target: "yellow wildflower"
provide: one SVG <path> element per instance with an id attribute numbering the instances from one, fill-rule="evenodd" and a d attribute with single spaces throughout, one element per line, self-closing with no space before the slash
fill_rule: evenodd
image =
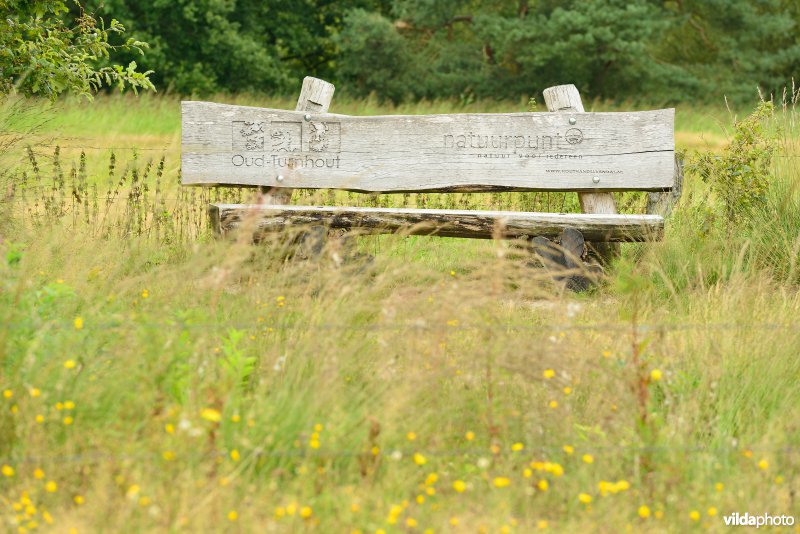
<path id="1" fill-rule="evenodd" d="M 53 493 L 57 491 L 58 487 L 56 482 L 51 480 L 46 483 L 45 488 L 47 492 Z"/>
<path id="2" fill-rule="evenodd" d="M 74 319 L 74 328 L 77 330 L 83 329 L 84 323 L 83 319 L 79 316 Z"/>
<path id="3" fill-rule="evenodd" d="M 546 465 L 546 471 L 551 472 L 554 476 L 559 477 L 563 476 L 564 472 L 563 468 L 560 464 L 556 463 L 551 463 L 553 464 Z"/>
<path id="4" fill-rule="evenodd" d="M 465 435 L 465 439 L 468 441 L 472 441 L 475 437 L 475 436 L 474 432 L 470 431 L 467 431 Z"/>
<path id="5" fill-rule="evenodd" d="M 651 512 L 648 506 L 644 505 L 643 505 L 639 507 L 638 511 L 638 515 L 642 518 L 647 518 L 650 516 Z"/>
<path id="6" fill-rule="evenodd" d="M 212 422 L 217 422 L 221 421 L 221 413 L 217 410 L 213 408 L 204 408 L 200 413 L 202 418 Z"/>
<path id="7" fill-rule="evenodd" d="M 406 438 L 410 441 L 414 441 L 416 438 L 417 437 L 415 433 L 413 432 L 408 432 L 406 436 Z"/>
<path id="8" fill-rule="evenodd" d="M 235 449 L 230 452 L 230 456 L 231 458 L 234 462 L 238 462 L 240 458 L 240 455 L 237 449 Z"/>
<path id="9" fill-rule="evenodd" d="M 15 470 L 10 466 L 6 464 L 4 464 L 0 470 L 5 477 L 13 477 L 15 473 Z"/>
<path id="10" fill-rule="evenodd" d="M 227 519 L 232 522 L 233 522 L 237 521 L 238 517 L 238 513 L 234 510 L 230 510 L 227 515 Z"/>
<path id="11" fill-rule="evenodd" d="M 524 448 L 524 444 L 522 443 L 514 443 L 511 448 L 513 449 L 511 450 L 515 452 L 522 451 Z"/>
<path id="12" fill-rule="evenodd" d="M 661 371 L 657 369 L 653 369 L 650 374 L 650 377 L 653 382 L 656 382 L 662 379 L 662 373 Z"/>
<path id="13" fill-rule="evenodd" d="M 506 477 L 496 477 L 493 481 L 494 486 L 498 488 L 502 488 L 506 487 L 510 485 L 510 479 Z"/>
<path id="14" fill-rule="evenodd" d="M 710 517 L 713 517 L 717 515 L 719 513 L 718 512 L 717 508 L 712 506 L 713 507 L 708 508 L 707 513 Z"/>
<path id="15" fill-rule="evenodd" d="M 63 365 L 67 369 L 72 369 L 76 367 L 76 363 L 74 360 L 70 359 L 68 360 L 66 360 Z"/>
<path id="16" fill-rule="evenodd" d="M 537 483 L 537 487 L 542 491 L 547 491 L 549 487 L 549 483 L 546 479 L 542 479 Z"/>
<path id="17" fill-rule="evenodd" d="M 416 453 L 413 455 L 413 459 L 416 464 L 420 466 L 425 465 L 427 462 L 427 458 L 426 460 L 425 456 L 420 453 Z"/>
<path id="18" fill-rule="evenodd" d="M 584 454 L 582 457 L 583 462 L 588 464 L 592 464 L 594 460 L 593 456 L 590 454 Z"/>
<path id="19" fill-rule="evenodd" d="M 313 511 L 311 507 L 307 506 L 303 506 L 300 510 L 300 516 L 305 519 L 310 518 L 312 515 Z"/>
<path id="20" fill-rule="evenodd" d="M 592 496 L 586 493 L 580 493 L 578 496 L 579 503 L 580 502 L 584 504 L 590 504 L 592 501 Z"/>
<path id="21" fill-rule="evenodd" d="M 690 512 L 689 516 L 692 521 L 699 521 L 700 519 L 700 513 L 696 510 L 694 510 Z"/>
<path id="22" fill-rule="evenodd" d="M 555 372 L 553 369 L 547 369 L 543 371 L 543 377 L 546 379 L 550 379 L 554 377 L 556 373 Z"/>
<path id="23" fill-rule="evenodd" d="M 570 455 L 574 453 L 574 447 L 570 445 L 564 445 L 563 448 L 563 450 L 565 453 Z"/>
<path id="24" fill-rule="evenodd" d="M 757 463 L 758 467 L 762 470 L 767 470 L 769 467 L 769 463 L 766 459 L 762 459 Z"/>
<path id="25" fill-rule="evenodd" d="M 455 491 L 460 493 L 465 491 L 466 489 L 466 485 L 465 481 L 457 480 L 453 482 L 453 488 Z M 13 475 L 13 470 L 12 473 Z"/>
<path id="26" fill-rule="evenodd" d="M 43 470 L 39 468 L 35 469 L 33 474 L 34 478 L 39 479 L 43 479 L 45 476 L 45 474 Z"/>

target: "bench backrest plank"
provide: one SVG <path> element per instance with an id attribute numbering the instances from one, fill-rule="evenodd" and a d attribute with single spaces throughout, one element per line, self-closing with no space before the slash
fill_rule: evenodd
<path id="1" fill-rule="evenodd" d="M 674 110 L 602 113 L 531 113 L 361 117 L 287 111 L 199 102 L 182 102 L 182 178 L 184 184 L 274 186 L 285 188 L 325 188 L 372 192 L 457 191 L 572 191 L 669 190 L 674 184 Z"/>

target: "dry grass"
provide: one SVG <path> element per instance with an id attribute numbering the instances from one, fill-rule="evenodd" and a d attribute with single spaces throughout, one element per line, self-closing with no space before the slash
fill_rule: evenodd
<path id="1" fill-rule="evenodd" d="M 240 195 L 179 188 L 169 153 L 157 186 L 160 152 L 147 173 L 145 155 L 134 161 L 122 153 L 110 179 L 107 165 L 61 154 L 62 183 L 50 149 L 36 153 L 39 178 L 26 160 L 27 186 L 5 180 L 0 229 L 0 462 L 0 520 L 8 530 L 217 532 L 222 531 L 415 532 L 646 531 L 723 531 L 722 516 L 734 512 L 782 514 L 798 511 L 800 332 L 798 251 L 784 245 L 800 241 L 797 166 L 781 160 L 763 221 L 732 239 L 701 217 L 708 198 L 704 184 L 689 178 L 683 203 L 669 225 L 665 242 L 626 247 L 602 287 L 582 296 L 563 292 L 512 243 L 390 236 L 358 238 L 352 250 L 333 239 L 315 260 L 287 260 L 285 235 L 253 248 L 246 235 L 225 242 L 208 238 L 203 207 L 217 195 Z M 468 197 L 471 205 L 524 206 L 529 196 Z M 787 155 L 799 155 L 790 134 Z"/>

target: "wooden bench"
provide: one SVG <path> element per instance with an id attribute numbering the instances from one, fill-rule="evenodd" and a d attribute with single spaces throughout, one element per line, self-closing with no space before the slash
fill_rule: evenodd
<path id="1" fill-rule="evenodd" d="M 193 101 L 182 103 L 182 183 L 186 185 L 230 185 L 260 187 L 265 193 L 259 203 L 251 205 L 212 204 L 209 213 L 214 231 L 222 235 L 237 229 L 247 217 L 257 217 L 257 232 L 281 231 L 288 225 L 320 225 L 330 228 L 362 229 L 372 233 L 405 231 L 409 234 L 475 238 L 554 238 L 570 227 L 580 231 L 602 259 L 615 254 L 616 242 L 655 240 L 663 236 L 663 214 L 618 214 L 612 191 L 653 191 L 652 205 L 669 206 L 669 192 L 681 182 L 675 158 L 673 109 L 636 112 L 585 113 L 578 90 L 572 84 L 544 90 L 548 113 L 468 114 L 358 117 L 327 113 L 335 89 L 330 83 L 306 77 L 295 112 Z M 292 188 L 342 190 L 379 193 L 452 192 L 578 191 L 583 214 L 464 210 L 306 206 L 289 205 Z"/>

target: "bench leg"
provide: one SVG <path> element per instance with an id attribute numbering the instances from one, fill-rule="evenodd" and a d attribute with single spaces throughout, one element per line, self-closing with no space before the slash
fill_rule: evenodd
<path id="1" fill-rule="evenodd" d="M 596 264 L 584 263 L 581 258 L 587 255 L 587 248 L 582 233 L 573 228 L 566 228 L 561 234 L 558 244 L 543 237 L 536 237 L 532 239 L 533 249 L 546 268 L 551 271 L 554 280 L 565 285 L 567 289 L 577 292 L 585 291 L 597 283 L 597 278 L 602 272 L 602 268 Z"/>

